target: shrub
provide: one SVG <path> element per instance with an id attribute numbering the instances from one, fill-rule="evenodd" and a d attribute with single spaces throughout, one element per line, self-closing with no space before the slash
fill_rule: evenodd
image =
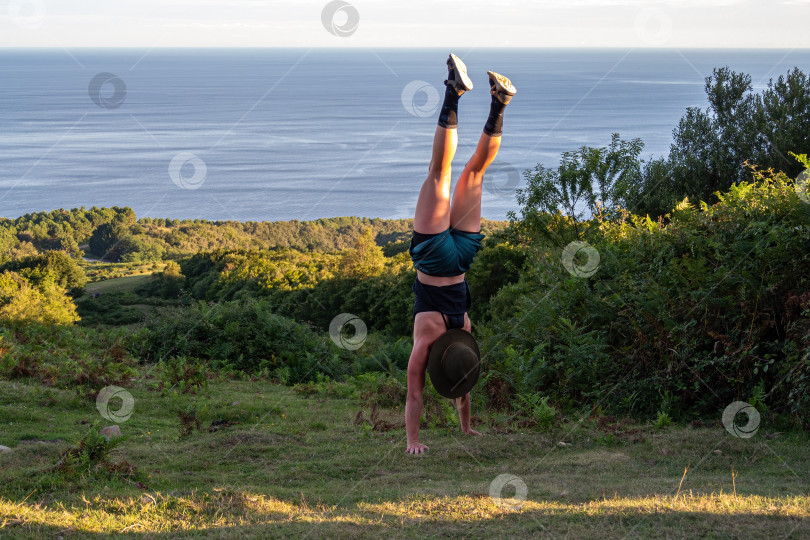
<path id="1" fill-rule="evenodd" d="M 63 325 L 70 324 L 79 320 L 74 303 L 66 294 L 66 290 L 57 284 L 50 273 L 35 286 L 17 272 L 5 271 L 0 274 L 0 321 L 13 324 L 28 323 L 58 324 Z"/>
<path id="2" fill-rule="evenodd" d="M 806 404 L 808 335 L 810 331 L 810 280 L 805 269 L 810 265 L 810 206 L 801 202 L 790 179 L 781 174 L 750 168 L 754 181 L 733 186 L 726 192 L 717 194 L 719 202 L 711 206 L 683 201 L 664 219 L 656 221 L 627 213 L 617 220 L 595 220 L 583 236 L 600 254 L 601 263 L 595 275 L 585 279 L 571 275 L 561 266 L 560 250 L 550 246 L 534 250 L 519 282 L 503 287 L 492 299 L 493 322 L 481 333 L 488 371 L 512 386 L 517 393 L 539 392 L 566 408 L 591 404 L 615 412 L 653 414 L 659 411 L 661 396 L 669 396 L 666 414 L 673 419 L 718 414 L 729 402 L 754 396 L 757 386 L 769 389 L 762 398 L 776 412 L 793 414 L 804 423 L 809 416 L 794 405 L 796 399 Z"/>
<path id="3" fill-rule="evenodd" d="M 207 370 L 204 363 L 195 358 L 181 357 L 174 357 L 158 363 L 158 373 L 157 377 L 162 390 L 165 393 L 171 390 L 175 390 L 181 393 L 188 393 L 200 388 L 206 388 L 208 381 Z"/>
<path id="4" fill-rule="evenodd" d="M 133 466 L 124 460 L 114 463 L 109 460 L 111 452 L 128 439 L 124 436 L 108 439 L 99 433 L 99 424 L 95 423 L 88 430 L 74 445 L 62 452 L 59 460 L 51 470 L 67 480 L 75 480 L 99 476 L 109 479 L 115 476 L 130 479 L 137 479 L 141 476 Z"/>
<path id="5" fill-rule="evenodd" d="M 107 292 L 96 298 L 89 296 L 84 296 L 76 300 L 76 309 L 81 318 L 81 324 L 86 326 L 102 324 L 109 325 L 125 325 L 140 322 L 146 317 L 141 309 L 124 304 L 135 303 L 142 300 L 131 292 L 124 292 L 112 291 Z"/>
<path id="6" fill-rule="evenodd" d="M 334 346 L 326 336 L 317 334 L 306 326 L 291 319 L 274 314 L 271 303 L 266 299 L 227 302 L 211 305 L 200 302 L 187 308 L 172 308 L 146 322 L 146 331 L 135 334 L 130 342 L 131 350 L 145 362 L 156 362 L 178 356 L 198 358 L 213 367 L 252 372 L 288 367 L 290 371 L 289 382 L 296 382 L 313 379 L 320 372 L 339 379 L 349 373 L 348 352 Z"/>

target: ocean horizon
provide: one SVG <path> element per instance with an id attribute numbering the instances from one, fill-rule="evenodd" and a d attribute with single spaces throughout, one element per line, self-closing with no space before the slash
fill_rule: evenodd
<path id="1" fill-rule="evenodd" d="M 411 218 L 420 186 L 426 174 L 444 78 L 447 49 L 405 49 L 253 49 L 219 49 L 0 49 L 0 216 L 12 218 L 33 212 L 85 206 L 130 206 L 139 217 L 250 221 L 305 220 L 339 216 Z M 523 172 L 537 165 L 556 166 L 561 153 L 584 146 L 607 146 L 612 133 L 645 141 L 644 158 L 667 155 L 673 130 L 688 107 L 707 108 L 703 79 L 717 66 L 751 74 L 756 92 L 795 67 L 809 71 L 810 50 L 750 49 L 502 49 L 454 50 L 466 63 L 476 88 L 461 98 L 459 110 L 459 147 L 453 164 L 455 180 L 475 146 L 488 112 L 487 69 L 510 76 L 519 92 L 506 110 L 502 148 L 485 179 L 482 217 L 503 220 L 510 210 L 516 211 L 515 191 L 524 184 Z"/>

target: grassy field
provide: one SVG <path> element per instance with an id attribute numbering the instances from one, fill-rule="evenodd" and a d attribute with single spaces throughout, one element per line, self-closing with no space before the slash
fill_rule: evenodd
<path id="1" fill-rule="evenodd" d="M 151 273 L 137 274 L 121 277 L 114 278 L 87 284 L 85 288 L 87 293 L 121 292 L 129 290 L 133 290 L 137 287 L 150 281 L 151 277 Z"/>
<path id="2" fill-rule="evenodd" d="M 95 403 L 79 398 L 74 391 L 0 380 L 1 443 L 13 449 L 0 455 L 0 538 L 90 538 L 133 534 L 144 537 L 257 538 L 280 537 L 395 538 L 427 537 L 710 538 L 806 538 L 810 536 L 808 435 L 769 431 L 765 414 L 759 432 L 751 439 L 735 438 L 719 426 L 673 426 L 660 430 L 607 417 L 568 421 L 548 432 L 523 427 L 503 416 L 488 414 L 473 418 L 483 437 L 463 436 L 455 427 L 437 426 L 423 428 L 422 441 L 431 447 L 425 456 L 406 456 L 401 408 L 371 410 L 369 399 L 333 397 L 351 392 L 348 386 L 333 385 L 330 392 L 311 388 L 308 394 L 265 381 L 215 380 L 194 395 L 160 391 L 149 376 L 126 385 L 135 402 L 131 417 L 120 424 L 125 440 L 109 454 L 110 465 L 71 475 L 53 469 L 61 454 L 102 419 Z M 493 483 L 502 473 L 519 477 L 496 496 L 492 496 Z M 525 501 L 520 492 L 520 483 L 525 484 Z"/>

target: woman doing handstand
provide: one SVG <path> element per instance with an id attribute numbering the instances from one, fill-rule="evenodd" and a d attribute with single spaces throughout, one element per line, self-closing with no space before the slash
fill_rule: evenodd
<path id="1" fill-rule="evenodd" d="M 500 147 L 504 109 L 516 91 L 509 79 L 491 71 L 487 71 L 492 96 L 489 116 L 474 152 L 462 171 L 451 198 L 451 163 L 457 148 L 458 103 L 460 96 L 473 87 L 462 61 L 452 53 L 447 61 L 448 75 L 444 99 L 434 137 L 428 176 L 421 187 L 415 212 L 414 232 L 409 251 L 418 274 L 413 286 L 416 297 L 414 308 L 414 343 L 407 370 L 407 394 L 405 412 L 408 454 L 421 454 L 429 448 L 419 442 L 419 425 L 423 407 L 423 392 L 429 352 L 436 339 L 450 328 L 462 328 L 470 333 L 471 325 L 467 312 L 471 302 L 469 288 L 465 276 L 484 237 L 480 232 L 482 185 L 485 171 L 495 158 Z M 481 435 L 470 427 L 470 392 L 455 400 L 462 431 L 467 434 Z"/>

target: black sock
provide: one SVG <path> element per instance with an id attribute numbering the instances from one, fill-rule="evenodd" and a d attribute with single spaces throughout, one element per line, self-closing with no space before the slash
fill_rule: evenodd
<path id="1" fill-rule="evenodd" d="M 458 124 L 457 116 L 458 110 L 458 101 L 460 97 L 452 86 L 448 85 L 446 87 L 444 101 L 440 113 L 438 121 L 438 125 L 445 128 L 456 128 Z"/>
<path id="2" fill-rule="evenodd" d="M 498 136 L 502 134 L 503 114 L 506 105 L 502 103 L 493 95 L 491 102 L 490 113 L 484 128 L 484 133 L 490 136 Z"/>

